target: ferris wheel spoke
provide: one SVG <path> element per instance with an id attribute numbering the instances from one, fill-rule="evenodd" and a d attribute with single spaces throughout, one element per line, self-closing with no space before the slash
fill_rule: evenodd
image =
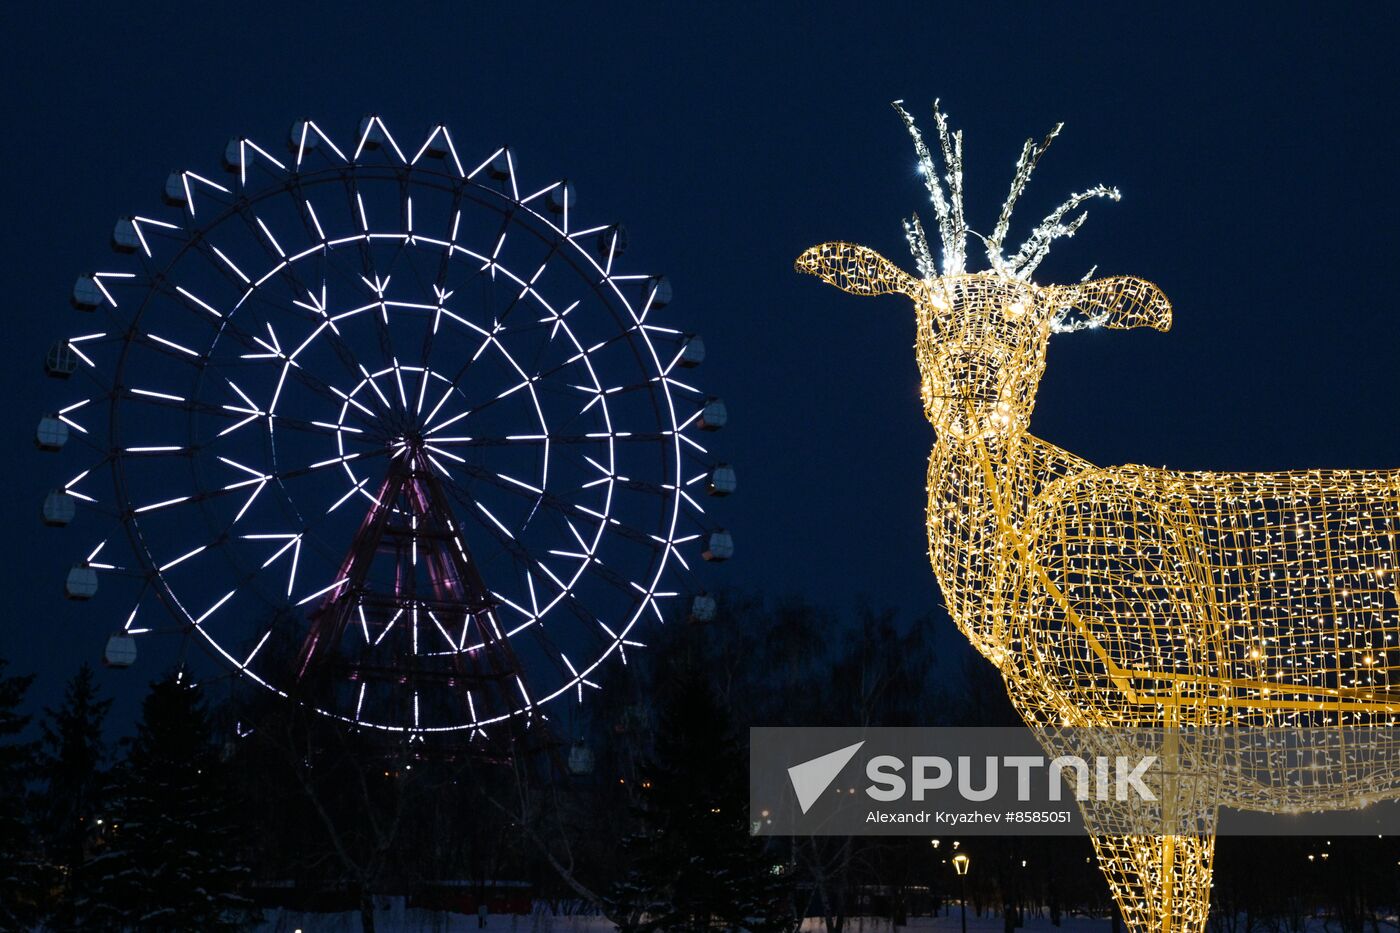
<path id="1" fill-rule="evenodd" d="M 295 375 L 299 383 L 333 405 L 345 401 L 347 394 L 333 384 L 314 375 L 292 358 L 282 351 L 266 354 L 266 343 L 256 342 L 255 346 L 263 352 L 252 356 L 266 358 L 281 358 L 281 372 L 267 410 L 272 411 L 280 400 L 288 375 Z M 371 425 L 382 419 L 387 411 L 387 403 L 386 408 L 376 411 L 361 404 L 360 408 L 364 417 L 370 420 L 364 424 Z M 368 373 L 361 366 L 351 376 L 367 380 Z M 371 406 L 377 405 L 376 400 L 372 398 L 368 401 Z M 216 365 L 212 368 L 221 369 L 226 368 Z M 226 375 L 226 380 L 233 382 Z"/>
<path id="2" fill-rule="evenodd" d="M 356 250 L 361 260 L 359 266 L 353 266 L 343 260 L 341 252 L 331 247 L 331 239 L 326 234 L 298 177 L 293 180 L 291 188 L 295 193 L 299 204 L 298 212 L 308 235 L 323 246 L 320 254 L 325 262 L 340 269 L 346 281 L 353 282 L 359 281 L 373 288 L 373 284 L 381 281 L 374 271 L 372 244 L 368 237 L 370 232 L 362 201 L 353 178 L 341 175 L 338 180 L 346 197 L 349 209 L 362 220 L 363 236 L 357 239 Z M 385 362 L 394 357 L 385 322 L 381 319 L 376 326 L 381 354 Z M 363 365 L 356 362 L 357 354 L 350 350 L 347 364 L 352 371 L 363 372 Z M 364 276 L 368 270 L 370 278 Z"/>
<path id="3" fill-rule="evenodd" d="M 560 595 L 560 599 L 579 620 L 585 623 L 584 629 L 595 639 L 616 638 L 612 630 L 584 605 L 573 592 L 571 587 L 559 580 L 557 574 L 536 557 L 515 538 L 496 523 L 476 513 L 476 503 L 460 489 L 449 483 L 444 485 L 450 494 L 461 503 L 477 524 L 487 531 L 515 561 L 518 565 L 540 574 L 541 578 L 549 580 Z M 593 565 L 602 566 L 596 561 L 589 561 Z"/>
<path id="4" fill-rule="evenodd" d="M 288 580 L 285 596 L 289 599 L 302 592 L 297 586 L 297 573 L 301 548 L 307 540 L 312 540 L 319 529 L 330 522 L 330 517 L 356 495 L 362 495 L 374 508 L 381 505 L 370 485 L 371 477 L 367 475 L 354 484 L 347 483 L 346 491 L 326 508 L 313 511 L 311 517 L 292 530 L 253 533 L 242 535 L 243 540 L 267 540 L 275 549 L 257 572 L 265 570 L 280 559 L 288 565 Z M 318 582 L 310 597 L 302 596 L 295 602 L 300 605 L 335 588 L 342 582 L 333 580 L 330 584 L 322 586 Z M 232 522 L 225 532 L 226 539 L 232 534 Z M 309 469 L 300 475 L 308 475 Z"/>
<path id="5" fill-rule="evenodd" d="M 262 245 L 270 260 L 277 260 L 277 276 L 296 294 L 302 295 L 303 299 L 275 300 L 258 290 L 259 300 L 286 311 L 304 316 L 310 314 L 314 320 L 318 315 L 322 323 L 317 333 L 323 329 L 329 332 L 328 341 L 347 374 L 354 378 L 359 377 L 355 353 L 331 321 L 323 283 L 320 295 L 297 274 L 297 263 L 285 261 L 286 257 L 266 226 L 255 214 L 251 205 L 245 205 L 238 213 L 254 240 Z"/>
<path id="6" fill-rule="evenodd" d="M 672 434 L 631 435 L 624 432 L 618 435 L 602 434 L 567 436 L 528 435 L 509 438 L 445 438 L 459 443 L 445 443 L 435 439 L 426 446 L 427 452 L 446 454 L 446 449 L 452 447 L 492 447 L 507 444 L 548 445 L 553 449 L 607 444 L 608 454 L 604 459 L 611 463 L 615 458 L 612 444 L 617 441 L 653 443 L 674 438 Z M 700 481 L 708 474 L 708 470 L 675 483 L 659 483 L 618 474 L 615 469 L 587 455 L 572 451 L 571 463 L 597 474 L 596 478 L 579 485 L 581 491 L 607 485 L 614 489 L 625 489 L 656 496 L 664 500 L 677 496 L 685 500 L 698 513 L 704 514 L 704 507 L 686 491 L 686 486 Z M 539 496 L 542 490 L 507 475 L 461 461 L 453 456 L 457 468 L 471 476 L 507 488 L 518 494 L 522 491 Z M 610 519 L 607 525 L 634 539 L 651 538 L 643 533 Z M 552 495 L 545 495 L 539 501 L 540 505 L 558 510 L 568 501 Z M 440 471 L 448 469 L 439 463 Z M 591 517 L 595 513 L 584 509 Z"/>
<path id="7" fill-rule="evenodd" d="M 426 375 L 431 359 L 431 355 L 444 305 L 453 293 L 446 288 L 451 267 L 452 253 L 451 245 L 455 239 L 461 215 L 464 187 L 454 187 L 449 208 L 450 213 L 454 220 L 448 246 L 442 250 L 438 260 L 436 275 L 431 287 L 431 294 L 435 295 L 437 306 L 434 316 L 434 324 L 425 334 L 420 355 L 420 364 Z M 428 290 L 424 289 L 422 294 L 429 294 Z M 421 412 L 421 396 L 418 410 Z"/>
<path id="8" fill-rule="evenodd" d="M 449 420 L 439 422 L 425 431 L 426 435 L 431 435 L 449 426 L 486 410 L 517 392 L 545 381 L 577 363 L 588 354 L 628 338 L 628 333 L 618 333 L 600 342 L 586 351 L 581 351 L 568 359 L 550 368 L 526 377 L 522 382 L 511 385 L 494 397 L 455 415 Z M 466 366 L 452 379 L 452 387 L 456 389 L 465 373 Z"/>
<path id="9" fill-rule="evenodd" d="M 488 329 L 476 328 L 481 331 L 482 341 L 453 377 L 442 396 L 444 400 L 454 392 L 460 392 L 462 381 L 472 369 L 475 362 L 490 348 L 494 346 L 513 368 L 520 372 L 523 381 L 512 390 L 508 390 L 502 397 L 528 385 L 532 382 L 531 377 L 525 376 L 523 370 L 500 340 L 498 334 L 509 332 L 504 322 L 509 313 L 523 296 L 523 292 L 510 301 L 504 311 L 493 316 L 492 327 Z M 425 360 L 424 367 L 428 365 Z"/>
<path id="10" fill-rule="evenodd" d="M 664 384 L 692 392 L 697 391 L 689 387 L 664 377 L 652 377 L 645 381 L 601 388 L 576 385 L 569 386 L 569 388 L 595 397 L 585 405 L 584 412 L 599 400 L 616 396 L 640 392 L 648 392 L 655 393 Z"/>
<path id="11" fill-rule="evenodd" d="M 243 367 L 249 358 L 255 360 L 269 358 L 269 343 L 261 336 L 247 331 L 230 315 L 224 315 L 190 292 L 181 290 L 176 286 L 176 294 L 165 293 L 174 301 L 186 307 L 194 304 L 209 312 L 214 318 L 201 318 L 219 331 L 227 332 L 250 352 L 236 363 L 229 361 L 229 365 Z M 287 375 L 294 375 L 300 384 L 335 404 L 345 396 L 331 384 L 310 372 L 308 368 L 297 364 L 284 353 L 272 351 L 270 356 L 281 359 L 283 373 L 278 385 L 283 384 Z M 206 367 L 223 368 L 220 363 L 206 357 Z M 385 412 L 376 412 L 375 417 L 382 417 Z"/>
<path id="12" fill-rule="evenodd" d="M 565 500 L 558 496 L 502 474 L 470 464 L 463 463 L 455 465 L 473 479 L 484 481 L 494 487 L 530 502 L 534 508 L 544 508 L 568 518 L 577 519 L 594 527 L 614 532 L 627 539 L 656 551 L 663 550 L 667 542 L 630 526 L 613 517 Z M 457 492 L 463 500 L 478 509 L 483 507 L 445 468 L 438 464 L 440 477 L 448 488 Z"/>
<path id="13" fill-rule="evenodd" d="M 295 361 L 295 357 L 322 333 L 329 333 L 333 349 L 353 379 L 365 375 L 364 365 L 356 363 L 353 352 L 345 346 L 323 300 L 318 301 L 314 292 L 302 285 L 313 309 L 319 309 L 321 320 L 316 330 L 288 355 L 278 345 L 270 346 L 262 337 L 243 328 L 232 313 L 224 314 L 195 295 L 180 288 L 176 289 L 182 298 L 222 320 L 221 327 L 235 336 L 244 347 L 254 352 L 244 358 L 267 358 L 269 354 L 284 361 L 284 369 L 293 372 L 306 387 L 321 394 L 330 401 L 333 396 L 344 397 L 332 384 L 315 376 Z M 200 254 L 224 276 L 235 288 L 240 287 L 239 278 L 247 282 L 246 276 L 230 264 L 212 243 L 200 240 Z M 237 304 L 242 305 L 250 295 L 257 295 L 259 301 L 304 317 L 308 308 L 304 302 L 299 309 L 297 300 L 292 301 L 291 307 L 269 298 L 261 289 L 250 288 Z M 222 262 L 216 262 L 208 255 L 212 250 Z M 336 257 L 335 250 L 327 250 L 327 256 Z M 381 348 L 389 347 L 382 339 Z M 293 265 L 288 263 L 283 268 L 290 269 Z M 391 348 L 386 352 L 392 356 Z"/>
<path id="14" fill-rule="evenodd" d="M 182 496 L 175 496 L 132 507 L 128 514 L 137 515 L 187 504 L 197 504 L 237 495 L 258 496 L 266 485 L 273 482 L 283 483 L 349 462 L 391 453 L 391 447 L 380 447 L 364 452 L 330 458 L 302 467 L 265 473 L 248 467 L 242 467 L 245 471 L 259 475 L 237 480 L 220 488 L 201 491 Z"/>
<path id="15" fill-rule="evenodd" d="M 190 621 L 208 637 L 212 622 L 221 608 L 240 593 L 252 593 L 273 608 L 298 594 L 297 574 L 302 548 L 312 522 L 298 532 L 257 534 L 234 536 L 230 530 L 215 538 L 210 544 L 198 547 L 151 571 L 147 576 L 148 582 L 159 582 L 168 589 L 172 585 L 166 575 L 178 565 L 197 556 L 213 555 L 221 551 L 231 551 L 239 541 L 253 541 L 267 545 L 268 557 L 254 569 L 243 569 L 226 594 Z M 261 634 L 246 656 L 230 657 L 243 671 L 250 667 L 272 633 L 280 626 L 299 634 L 298 620 L 291 613 L 275 612 L 266 628 L 257 627 Z M 256 587 L 260 578 L 285 572 L 287 580 L 284 596 L 280 594 L 270 599 Z"/>
<path id="16" fill-rule="evenodd" d="M 600 485 L 609 483 L 615 489 L 619 488 L 653 495 L 666 498 L 677 495 L 684 496 L 697 511 L 703 512 L 703 508 L 685 492 L 683 485 L 674 485 L 641 480 L 615 474 L 610 474 L 586 484 L 586 488 L 595 483 Z"/>
<path id="17" fill-rule="evenodd" d="M 530 279 L 524 282 L 511 274 L 510 278 L 522 287 L 520 292 L 511 298 L 503 310 L 493 314 L 492 327 L 488 330 L 477 328 L 482 334 L 482 341 L 474 352 L 452 378 L 446 391 L 442 396 L 443 401 L 452 393 L 460 390 L 461 383 L 476 361 L 492 345 L 520 372 L 525 381 L 520 388 L 530 381 L 496 335 L 508 331 L 505 320 L 526 295 L 533 293 L 532 285 L 544 271 L 557 252 L 559 241 L 554 241 L 547 256 Z M 436 325 L 426 338 L 424 346 L 423 367 L 428 368 L 432 339 L 436 332 Z M 498 235 L 497 250 L 504 241 L 508 226 L 514 215 L 513 211 L 506 215 Z M 475 278 L 481 278 L 486 285 L 484 277 L 489 269 L 494 282 L 494 271 L 497 267 L 493 260 L 477 270 Z M 540 326 L 543 322 L 537 321 L 525 328 L 511 331 L 517 333 Z M 438 289 L 439 303 L 444 300 Z M 536 352 L 543 352 L 542 345 Z"/>
<path id="18" fill-rule="evenodd" d="M 504 436 L 484 436 L 480 437 L 463 435 L 431 436 L 430 443 L 432 447 L 492 447 L 510 445 L 524 445 L 599 446 L 612 443 L 641 444 L 645 443 L 670 442 L 674 437 L 674 431 L 657 432 L 598 432 L 583 434 L 528 434 Z"/>
<path id="19" fill-rule="evenodd" d="M 517 604 L 501 593 L 493 590 L 490 595 L 503 606 L 518 614 L 524 621 L 512 626 L 501 619 L 500 606 L 491 611 L 501 643 L 509 645 L 512 639 L 527 631 L 531 631 L 531 637 L 544 649 L 542 653 L 550 662 L 558 674 L 565 678 L 569 676 L 568 662 L 545 631 L 541 612 L 537 608 L 533 610 Z M 532 604 L 538 600 L 531 570 L 524 570 Z M 568 589 L 558 589 L 559 598 L 568 598 Z M 595 627 L 588 625 L 590 632 Z"/>
<path id="20" fill-rule="evenodd" d="M 539 647 L 541 655 L 548 659 L 561 679 L 567 685 L 563 689 L 580 682 L 596 688 L 596 684 L 582 680 L 578 670 L 553 639 L 540 617 L 529 613 L 522 607 L 511 606 L 512 609 L 526 616 L 527 621 L 516 629 L 507 631 L 506 637 L 510 638 L 514 634 L 526 632 Z M 593 640 L 601 645 L 608 644 L 605 629 L 602 625 L 586 624 L 584 628 L 592 634 Z M 580 619 L 584 622 L 588 623 L 587 619 Z"/>
<path id="21" fill-rule="evenodd" d="M 362 438 L 378 437 L 370 429 L 326 422 L 304 420 L 281 414 L 270 414 L 253 406 L 249 400 L 241 398 L 242 405 L 216 404 L 174 395 L 170 393 L 156 393 L 126 387 L 109 393 L 107 398 L 137 402 L 143 405 L 176 409 L 207 417 L 221 419 L 233 423 L 217 433 L 215 438 L 230 435 L 238 428 L 256 422 L 265 423 L 270 418 L 280 427 L 324 437 L 333 437 L 340 433 Z"/>
<path id="22" fill-rule="evenodd" d="M 415 291 L 419 294 L 426 295 L 431 293 L 428 283 L 424 280 L 417 264 L 412 261 L 413 254 L 409 247 L 417 245 L 418 240 L 414 226 L 413 203 L 413 194 L 407 176 L 401 176 L 398 181 L 399 195 L 398 201 L 401 207 L 401 225 L 406 236 L 391 259 L 389 272 L 393 273 L 401 261 L 405 261 L 408 271 L 414 276 Z"/>
<path id="23" fill-rule="evenodd" d="M 522 281 L 517 277 L 511 275 L 511 279 L 521 286 L 521 290 L 511 299 L 495 318 L 497 324 L 504 328 L 508 317 L 520 305 L 527 294 L 534 294 L 533 286 L 557 255 L 561 241 L 556 240 L 551 243 L 545 256 L 529 279 Z M 508 219 L 513 219 L 513 212 Z M 504 227 L 501 235 L 504 237 Z"/>
<path id="24" fill-rule="evenodd" d="M 421 414 L 427 399 L 426 395 L 431 373 L 432 351 L 435 345 L 442 319 L 456 320 L 483 333 L 488 332 L 473 325 L 465 318 L 449 310 L 448 302 L 456 294 L 456 290 L 448 290 L 445 286 L 451 253 L 449 248 L 443 252 L 437 274 L 431 284 L 426 281 L 417 265 L 410 261 L 406 263 L 418 286 L 421 294 L 433 296 L 432 309 L 432 325 L 426 328 L 417 356 L 417 368 L 420 373 L 419 385 L 415 395 L 414 409 L 416 414 Z M 443 402 L 454 390 L 455 386 L 450 385 L 442 397 Z M 393 360 L 396 366 L 402 365 L 396 353 Z M 483 273 L 479 269 L 475 275 L 479 276 Z"/>
<path id="25" fill-rule="evenodd" d="M 356 245 L 361 260 L 359 276 L 364 283 L 377 293 L 380 314 L 373 316 L 382 359 L 387 362 L 396 359 L 391 335 L 388 328 L 388 314 L 384 299 L 384 292 L 392 275 L 381 278 L 374 254 L 373 243 L 369 236 L 371 226 L 367 216 L 362 194 L 354 177 L 347 174 L 344 180 L 344 190 L 347 197 L 347 206 L 354 216 L 359 218 L 364 236 Z M 407 236 L 400 243 L 395 255 L 399 255 L 407 244 Z"/>
<path id="26" fill-rule="evenodd" d="M 264 573 L 271 575 L 274 565 L 288 573 L 288 586 L 286 595 L 290 597 L 295 578 L 304 532 L 233 535 L 234 522 L 230 522 L 222 532 L 213 536 L 207 543 L 191 548 L 171 545 L 168 555 L 157 558 L 155 554 L 150 555 L 153 565 L 148 575 L 152 581 L 160 579 L 170 585 L 169 575 L 183 564 L 192 572 L 198 572 L 196 561 L 216 556 L 223 551 L 234 555 L 241 541 L 269 541 L 269 556 L 261 565 L 251 570 L 244 569 L 236 581 L 232 594 L 252 587 Z M 235 567 L 243 562 L 234 556 Z"/>
<path id="27" fill-rule="evenodd" d="M 632 432 L 613 428 L 608 400 L 635 388 L 648 388 L 656 391 L 654 382 L 628 387 L 607 388 L 574 384 L 555 390 L 568 399 L 571 404 L 577 405 L 580 392 L 587 400 L 563 420 L 554 420 L 550 438 L 616 439 L 621 440 L 636 438 L 648 441 L 656 441 L 676 434 L 675 430 L 664 430 L 660 432 Z M 594 423 L 601 419 L 607 430 L 578 432 L 574 425 L 585 422 L 585 417 L 596 408 L 600 410 L 591 417 Z"/>

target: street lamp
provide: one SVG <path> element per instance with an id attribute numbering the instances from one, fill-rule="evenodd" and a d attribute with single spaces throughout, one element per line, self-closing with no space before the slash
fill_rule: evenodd
<path id="1" fill-rule="evenodd" d="M 966 933 L 967 928 L 966 921 L 966 879 L 970 865 L 970 857 L 965 853 L 959 853 L 953 857 L 954 868 L 961 881 L 961 925 L 962 933 Z"/>

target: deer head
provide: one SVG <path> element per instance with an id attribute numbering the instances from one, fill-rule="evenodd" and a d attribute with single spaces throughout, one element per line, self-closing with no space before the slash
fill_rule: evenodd
<path id="1" fill-rule="evenodd" d="M 851 293 L 863 295 L 903 294 L 916 304 L 917 352 L 925 413 L 942 438 L 989 442 L 1017 436 L 1028 428 L 1050 334 L 1097 327 L 1128 328 L 1146 326 L 1165 331 L 1171 326 L 1171 305 L 1157 286 L 1136 277 L 1111 277 L 1062 286 L 1036 284 L 1030 277 L 1056 238 L 1073 236 L 1088 214 L 1077 210 L 1092 197 L 1119 198 L 1116 189 L 1099 186 L 1074 195 L 1046 217 L 1012 258 L 1001 253 L 1012 210 L 1036 163 L 1059 131 L 1059 125 L 1040 144 L 1027 140 L 1009 194 L 992 235 L 983 237 L 991 269 L 974 273 L 966 272 L 966 228 L 962 207 L 962 135 L 948 132 L 945 118 L 934 103 L 945 169 L 943 181 L 911 117 L 895 102 L 915 142 L 920 164 L 939 222 L 943 251 L 941 270 L 934 265 L 921 224 L 916 216 L 904 224 L 920 275 L 909 274 L 870 248 L 834 241 L 804 251 L 795 267 Z"/>

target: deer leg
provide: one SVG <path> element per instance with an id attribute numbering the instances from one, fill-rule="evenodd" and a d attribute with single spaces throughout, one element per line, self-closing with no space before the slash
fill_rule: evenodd
<path id="1" fill-rule="evenodd" d="M 1108 880 L 1112 894 L 1131 933 L 1203 933 L 1207 920 L 1215 843 L 1214 835 L 1145 836 L 1141 835 L 1094 835 L 1093 841 L 1101 869 Z"/>

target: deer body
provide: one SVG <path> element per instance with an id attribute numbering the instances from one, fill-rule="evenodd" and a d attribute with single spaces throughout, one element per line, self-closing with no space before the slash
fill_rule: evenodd
<path id="1" fill-rule="evenodd" d="M 1037 502 L 1028 524 L 1028 556 L 1058 587 L 1059 593 L 1042 590 L 1023 608 L 1070 651 L 1089 651 L 1095 662 L 1061 665 L 1059 678 L 1083 708 L 1094 708 L 1097 695 L 1123 719 L 1149 726 L 1166 698 L 1174 695 L 1195 707 L 1195 722 L 1261 727 L 1391 724 L 1400 708 L 1400 696 L 1389 683 L 1400 671 L 1395 571 L 1400 550 L 1400 473 L 1357 471 L 1221 474 L 1189 473 L 1130 466 L 1087 471 L 1052 488 Z M 1311 786 L 1312 805 L 1356 804 L 1356 786 Z M 1112 667 L 1112 690 L 1095 679 L 1094 668 Z M 1267 808 L 1279 800 L 1255 801 Z"/>
<path id="2" fill-rule="evenodd" d="M 938 440 L 930 457 L 928 528 L 931 561 L 954 621 L 973 645 L 1002 671 L 1019 713 L 1034 726 L 1155 727 L 1166 726 L 1170 707 L 1196 725 L 1303 726 L 1389 724 L 1400 710 L 1400 693 L 1389 685 L 1400 676 L 1400 606 L 1400 471 L 1320 471 L 1231 474 L 1178 472 L 1139 466 L 1100 468 L 1028 434 L 998 446 Z M 1355 806 L 1363 792 L 1353 771 L 1338 783 L 1316 782 L 1258 799 L 1255 784 L 1224 790 L 1231 805 L 1269 809 L 1285 802 L 1316 808 Z M 1389 796 L 1398 784 L 1392 763 L 1371 776 L 1375 798 Z M 1317 670 L 1318 647 L 1335 659 L 1331 671 Z"/>

